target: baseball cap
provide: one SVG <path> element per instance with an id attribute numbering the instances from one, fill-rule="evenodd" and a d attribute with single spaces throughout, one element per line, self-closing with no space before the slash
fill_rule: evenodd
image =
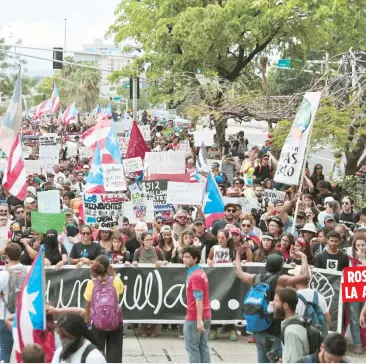
<path id="1" fill-rule="evenodd" d="M 34 179 L 33 177 L 33 182 L 38 184 L 42 183 L 41 182 L 40 178 L 36 177 Z"/>
<path id="2" fill-rule="evenodd" d="M 89 165 L 83 165 L 83 169 L 89 169 L 90 168 Z"/>
<path id="3" fill-rule="evenodd" d="M 211 146 L 211 148 L 217 148 L 217 144 L 215 143 L 214 142 Z"/>
<path id="4" fill-rule="evenodd" d="M 273 201 L 273 205 L 274 207 L 278 205 L 278 204 L 282 204 L 283 206 L 284 202 L 282 200 L 276 199 Z"/>
<path id="5" fill-rule="evenodd" d="M 74 213 L 72 209 L 70 208 L 66 208 L 61 211 L 67 215 L 70 214 L 73 214 Z"/>
<path id="6" fill-rule="evenodd" d="M 28 197 L 25 199 L 25 203 L 28 204 L 34 203 L 36 200 L 32 197 Z"/>
<path id="7" fill-rule="evenodd" d="M 234 227 L 230 229 L 230 234 L 234 234 L 241 235 L 241 230 L 238 228 L 236 227 Z"/>
<path id="8" fill-rule="evenodd" d="M 214 168 L 219 168 L 220 164 L 219 166 L 219 163 L 215 162 L 213 162 L 211 166 L 212 170 Z"/>
<path id="9" fill-rule="evenodd" d="M 271 217 L 267 218 L 267 221 L 268 223 L 272 221 L 277 223 L 278 224 L 282 227 L 283 227 L 283 223 L 281 218 L 279 216 L 273 215 L 274 216 L 269 216 Z"/>
<path id="10" fill-rule="evenodd" d="M 314 233 L 317 233 L 317 229 L 315 225 L 311 223 L 307 223 L 303 226 L 304 227 L 298 230 L 302 231 L 306 231 Z"/>
<path id="11" fill-rule="evenodd" d="M 299 210 L 297 213 L 297 217 L 300 218 L 304 219 L 306 218 L 306 214 L 305 211 Z"/>
<path id="12" fill-rule="evenodd" d="M 327 196 L 324 200 L 324 204 L 325 204 L 331 201 L 334 201 L 334 198 L 330 196 L 328 198 Z"/>
<path id="13" fill-rule="evenodd" d="M 201 217 L 198 217 L 194 219 L 193 224 L 193 225 L 200 224 L 205 224 L 205 220 Z"/>
<path id="14" fill-rule="evenodd" d="M 306 242 L 304 238 L 300 237 L 301 238 L 297 238 L 296 241 L 298 243 L 304 248 L 306 247 Z"/>
<path id="15" fill-rule="evenodd" d="M 170 233 L 171 231 L 171 230 L 170 226 L 166 225 L 163 225 L 160 230 L 161 233 Z"/>
<path id="16" fill-rule="evenodd" d="M 51 177 L 56 175 L 55 174 L 51 172 L 48 172 L 47 175 L 47 177 Z"/>
<path id="17" fill-rule="evenodd" d="M 27 191 L 31 193 L 35 196 L 36 196 L 37 192 L 35 187 L 29 186 L 27 187 Z"/>
<path id="18" fill-rule="evenodd" d="M 325 214 L 324 221 L 324 222 L 331 221 L 329 220 L 335 221 L 334 216 L 331 214 L 327 214 L 326 216 Z"/>
<path id="19" fill-rule="evenodd" d="M 266 264 L 266 270 L 270 272 L 277 272 L 281 270 L 283 265 L 284 261 L 282 256 L 277 254 L 271 254 L 267 257 Z"/>

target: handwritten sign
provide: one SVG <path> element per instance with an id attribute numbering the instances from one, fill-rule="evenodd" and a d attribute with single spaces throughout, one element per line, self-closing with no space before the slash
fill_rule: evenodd
<path id="1" fill-rule="evenodd" d="M 284 201 L 285 199 L 286 193 L 282 191 L 278 191 L 274 189 L 265 189 L 264 191 L 263 198 L 267 205 L 273 203 L 273 201 L 277 200 Z"/>
<path id="2" fill-rule="evenodd" d="M 118 134 L 118 139 L 119 147 L 121 154 L 124 155 L 127 153 L 129 141 L 129 138 L 127 137 L 119 136 Z"/>
<path id="3" fill-rule="evenodd" d="M 250 213 L 252 209 L 257 209 L 258 207 L 258 202 L 256 198 L 252 198 L 238 197 L 239 198 L 233 197 L 223 197 L 224 202 L 225 204 L 230 203 L 238 204 L 242 207 L 242 211 L 244 212 L 248 212 Z"/>
<path id="4" fill-rule="evenodd" d="M 58 190 L 51 190 L 49 191 L 39 192 L 37 193 L 38 203 L 38 211 L 42 213 L 59 213 L 61 212 L 60 205 L 60 195 Z"/>
<path id="5" fill-rule="evenodd" d="M 196 205 L 201 204 L 203 199 L 203 191 L 201 183 L 195 183 L 173 182 L 169 181 L 167 191 L 167 202 L 173 204 Z"/>
<path id="6" fill-rule="evenodd" d="M 148 125 L 138 125 L 139 128 L 143 137 L 145 140 L 146 141 L 152 140 L 151 139 L 151 133 L 150 126 Z"/>
<path id="7" fill-rule="evenodd" d="M 154 173 L 161 174 L 185 174 L 185 152 L 181 151 L 168 151 L 166 152 L 147 152 L 145 155 L 145 162 L 148 166 L 150 174 Z"/>
<path id="8" fill-rule="evenodd" d="M 83 146 L 82 146 L 80 147 L 79 148 L 79 155 L 80 159 L 87 158 L 88 158 L 92 157 L 93 153 L 92 150 L 87 147 Z"/>
<path id="9" fill-rule="evenodd" d="M 63 230 L 65 219 L 65 214 L 61 213 L 43 213 L 36 211 L 32 211 L 31 216 L 32 230 L 33 230 L 39 233 L 46 233 L 50 229 L 55 229 L 60 234 Z"/>
<path id="10" fill-rule="evenodd" d="M 173 211 L 173 205 L 167 203 L 167 194 L 168 180 L 153 180 L 149 181 L 145 181 L 141 182 L 142 187 L 146 193 L 147 199 L 153 201 L 154 209 L 155 214 L 160 214 L 160 213 Z"/>
<path id="11" fill-rule="evenodd" d="M 99 228 L 113 228 L 117 226 L 122 228 L 122 224 L 124 213 L 124 203 L 128 200 L 127 196 L 123 193 L 116 194 L 83 194 L 83 200 L 85 219 L 87 224 L 99 224 Z"/>
<path id="12" fill-rule="evenodd" d="M 78 152 L 77 144 L 73 142 L 69 141 L 66 143 L 67 149 L 67 158 L 71 158 L 77 156 Z"/>
<path id="13" fill-rule="evenodd" d="M 44 134 L 39 137 L 40 146 L 39 149 L 39 159 L 41 162 L 41 166 L 44 170 L 44 172 L 48 172 L 53 170 L 53 166 L 59 163 L 59 154 L 61 146 L 61 139 L 57 134 L 53 134 L 49 133 L 50 134 Z"/>
<path id="14" fill-rule="evenodd" d="M 190 148 L 190 144 L 189 140 L 184 140 L 180 141 L 180 143 L 179 148 L 180 150 L 185 152 L 185 155 L 189 154 L 191 149 Z"/>
<path id="15" fill-rule="evenodd" d="M 131 196 L 131 200 L 133 207 L 133 214 L 132 218 L 137 221 L 141 220 L 147 222 L 152 222 L 154 219 L 154 209 L 153 200 L 147 198 L 147 194 L 145 190 L 143 185 L 138 182 L 134 182 L 128 185 L 130 192 Z"/>
<path id="16" fill-rule="evenodd" d="M 134 172 L 141 171 L 143 170 L 142 160 L 141 157 L 135 157 L 137 158 L 133 158 L 125 159 L 123 160 L 124 172 L 127 174 Z"/>
<path id="17" fill-rule="evenodd" d="M 27 174 L 33 173 L 34 174 L 40 174 L 41 172 L 41 164 L 40 160 L 24 160 L 25 169 Z"/>
<path id="18" fill-rule="evenodd" d="M 107 192 L 111 192 L 124 191 L 126 190 L 126 186 L 122 164 L 102 164 L 101 166 L 102 168 L 104 180 L 104 187 Z"/>

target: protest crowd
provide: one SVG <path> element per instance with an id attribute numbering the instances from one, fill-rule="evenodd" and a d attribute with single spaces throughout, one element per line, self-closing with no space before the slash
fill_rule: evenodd
<path id="1" fill-rule="evenodd" d="M 314 269 L 342 272 L 345 267 L 366 265 L 366 208 L 356 212 L 353 199 L 324 176 L 322 164 L 316 164 L 313 171 L 305 170 L 301 192 L 299 186 L 276 182 L 275 174 L 281 166 L 272 154 L 270 139 L 262 146 L 253 145 L 242 131 L 218 143 L 206 142 L 210 129 L 196 130 L 193 125 L 179 126 L 172 120 L 159 120 L 144 113 L 138 123 L 127 115 L 115 122 L 106 114 L 99 115 L 94 126 L 80 120 L 64 123 L 52 117 L 22 120 L 21 141 L 7 153 L 0 175 L 0 266 L 0 290 L 3 298 L 0 302 L 0 361 L 9 362 L 14 351 L 19 362 L 87 363 L 122 362 L 123 338 L 134 329 L 143 337 L 157 337 L 160 331 L 183 338 L 190 363 L 210 361 L 209 342 L 219 338 L 234 342 L 241 336 L 257 347 L 258 362 L 307 363 L 345 362 L 347 343 L 344 333 L 331 330 L 331 312 L 325 298 L 309 285 Z M 122 264 L 132 270 L 151 263 L 159 270 L 175 264 L 184 264 L 188 269 L 186 288 L 187 313 L 184 324 L 123 324 L 121 300 L 124 293 L 124 284 L 113 266 Z M 83 307 L 57 307 L 57 302 L 45 302 L 47 328 L 39 341 L 28 338 L 22 326 L 25 321 L 20 304 L 29 301 L 32 277 L 46 266 L 48 270 L 75 272 L 89 267 L 91 278 L 83 289 Z M 239 282 L 247 287 L 247 294 L 237 310 L 245 313 L 238 324 L 211 324 L 212 315 L 207 271 L 229 263 Z M 366 312 L 362 312 L 364 302 L 354 302 L 345 306 L 355 353 L 363 353 Z M 245 268 L 252 263 L 262 263 L 262 273 L 254 274 Z M 31 327 L 36 328 L 33 320 L 39 303 L 35 297 L 34 308 L 28 307 Z M 14 175 L 10 165 L 23 162 L 23 170 Z M 366 168 L 365 163 L 358 173 L 361 183 L 365 182 Z M 23 144 L 23 161 L 16 148 Z M 22 184 L 19 177 L 24 171 L 27 183 Z M 204 272 L 198 264 L 208 264 Z M 283 270 L 287 263 L 292 268 Z"/>

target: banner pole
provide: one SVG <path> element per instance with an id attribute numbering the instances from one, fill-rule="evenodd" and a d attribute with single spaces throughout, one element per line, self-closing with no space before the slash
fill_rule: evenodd
<path id="1" fill-rule="evenodd" d="M 304 156 L 302 168 L 300 176 L 300 181 L 299 188 L 297 192 L 297 197 L 295 209 L 293 222 L 292 229 L 292 233 L 294 236 L 296 224 L 296 219 L 299 208 L 302 190 L 303 188 L 303 182 L 305 174 L 306 165 L 312 135 L 313 127 L 313 126 L 315 122 L 315 116 L 314 119 L 312 123 L 311 124 L 309 132 L 308 137 L 307 143 Z"/>

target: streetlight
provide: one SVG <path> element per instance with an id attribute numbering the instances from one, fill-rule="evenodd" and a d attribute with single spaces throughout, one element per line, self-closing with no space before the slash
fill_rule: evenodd
<path id="1" fill-rule="evenodd" d="M 64 29 L 64 49 L 66 52 L 66 43 L 67 27 L 67 18 L 64 19 L 65 24 Z"/>

